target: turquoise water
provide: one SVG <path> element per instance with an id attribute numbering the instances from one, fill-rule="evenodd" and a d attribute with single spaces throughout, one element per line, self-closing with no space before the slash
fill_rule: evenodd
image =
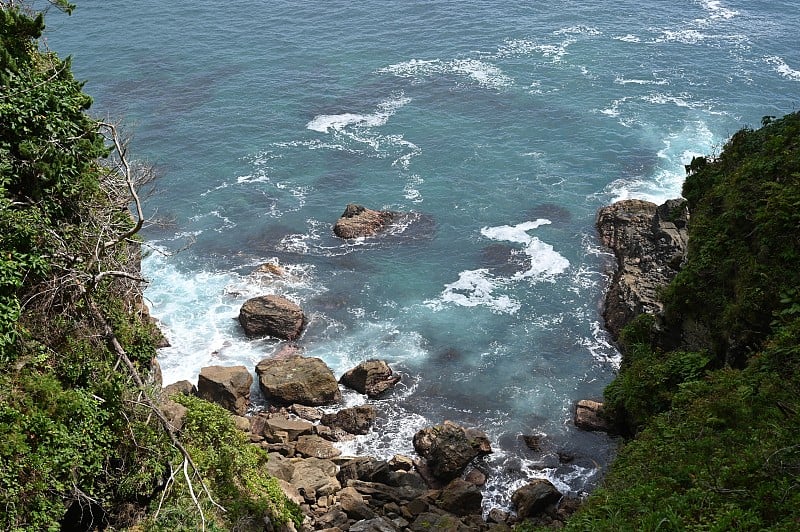
<path id="1" fill-rule="evenodd" d="M 95 98 L 94 113 L 124 121 L 133 133 L 132 147 L 139 159 L 155 165 L 161 177 L 145 205 L 154 222 L 144 232 L 152 251 L 144 262 L 149 303 L 173 345 L 159 355 L 166 382 L 195 378 L 204 365 L 253 365 L 278 347 L 273 340 L 246 340 L 235 319 L 242 301 L 257 294 L 280 293 L 302 304 L 311 321 L 301 341 L 308 356 L 322 357 L 339 375 L 363 359 L 386 358 L 404 377 L 394 394 L 375 403 L 381 415 L 374 433 L 344 445 L 345 450 L 384 456 L 412 452 L 411 435 L 421 427 L 449 419 L 486 430 L 496 452 L 482 464 L 489 475 L 484 507 L 507 506 L 509 491 L 532 477 L 548 477 L 562 490 L 580 494 L 592 488 L 612 454 L 613 443 L 604 435 L 583 433 L 571 427 L 572 407 L 579 398 L 599 398 L 618 365 L 618 354 L 600 324 L 599 310 L 613 260 L 598 244 L 593 225 L 597 209 L 619 198 L 637 197 L 659 201 L 679 195 L 685 165 L 693 155 L 715 153 L 735 130 L 797 109 L 800 93 L 799 11 L 795 2 L 711 0 L 531 3 L 485 1 L 365 2 L 121 2 L 81 2 L 72 18 L 51 13 L 46 37 L 50 47 L 73 57 L 75 71 Z M 411 213 L 411 223 L 395 227 L 384 237 L 346 243 L 332 236 L 331 225 L 350 202 Z M 519 434 L 545 434 L 550 449 L 566 451 L 576 458 L 564 465 L 551 453 L 535 454 L 521 445 Z M 278 262 L 287 272 L 281 279 L 254 272 L 264 262 Z M 349 393 L 347 404 L 363 403 L 365 398 Z"/>

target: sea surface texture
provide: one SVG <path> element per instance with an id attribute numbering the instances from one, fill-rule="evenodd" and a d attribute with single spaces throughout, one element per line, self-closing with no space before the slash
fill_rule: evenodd
<path id="1" fill-rule="evenodd" d="M 373 401 L 380 417 L 372 433 L 342 445 L 345 451 L 382 457 L 413 452 L 411 437 L 418 429 L 447 419 L 486 430 L 496 451 L 480 464 L 488 474 L 484 507 L 508 506 L 510 491 L 534 477 L 548 477 L 563 491 L 581 495 L 594 487 L 613 454 L 613 442 L 606 435 L 581 432 L 571 424 L 576 400 L 601 397 L 620 359 L 601 323 L 600 308 L 614 260 L 599 244 L 593 225 L 598 207 L 630 196 L 659 202 L 679 195 L 686 165 L 694 155 L 718 153 L 728 137 L 743 126 L 758 127 L 763 116 L 788 114 L 800 105 L 800 9 L 794 0 L 490 1 L 257 1 L 199 2 L 82 0 L 71 18 L 51 11 L 46 37 L 49 47 L 73 58 L 73 68 L 95 100 L 93 113 L 126 123 L 136 160 L 154 165 L 161 177 L 143 205 L 155 224 L 147 227 L 146 295 L 172 346 L 159 352 L 165 383 L 196 378 L 202 366 L 243 364 L 251 368 L 280 345 L 274 339 L 247 340 L 235 318 L 247 297 L 275 293 L 299 302 L 311 320 L 299 344 L 340 374 L 366 359 L 386 359 L 402 376 L 402 383 L 387 397 Z M 381 237 L 346 242 L 333 236 L 332 226 L 349 202 L 414 214 Z M 544 452 L 528 450 L 520 435 L 542 435 Z M 257 273 L 260 264 L 280 263 L 284 276 Z M 364 404 L 366 397 L 346 392 L 346 404 Z"/>

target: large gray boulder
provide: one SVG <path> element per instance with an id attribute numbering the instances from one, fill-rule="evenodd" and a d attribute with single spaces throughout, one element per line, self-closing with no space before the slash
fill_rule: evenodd
<path id="1" fill-rule="evenodd" d="M 217 404 L 238 415 L 244 415 L 249 404 L 250 388 L 254 380 L 246 366 L 232 366 L 228 367 L 218 366 L 201 367 L 196 394 L 204 399 Z"/>
<path id="2" fill-rule="evenodd" d="M 301 308 L 295 303 L 281 296 L 273 295 L 266 295 L 253 298 L 246 301 L 240 309 L 239 321 L 248 337 L 270 336 L 287 340 L 294 340 L 300 336 L 305 325 L 305 317 Z"/>
<path id="3" fill-rule="evenodd" d="M 465 468 L 475 457 L 492 452 L 488 439 L 484 433 L 476 429 L 466 429 L 450 421 L 446 421 L 441 425 L 422 429 L 416 433 L 413 439 L 414 448 L 419 455 L 426 459 L 428 468 L 433 476 L 438 480 L 447 481 L 454 479 L 462 473 Z"/>
<path id="4" fill-rule="evenodd" d="M 606 326 L 614 338 L 618 337 L 620 331 L 630 320 L 642 313 L 659 314 L 664 310 L 657 293 L 677 275 L 686 256 L 688 236 L 687 227 L 689 215 L 685 200 L 669 200 L 660 206 L 646 201 L 632 199 L 618 202 L 603 208 L 598 213 L 597 226 L 602 243 L 612 249 L 617 259 L 617 268 L 606 296 L 604 315 Z"/>
<path id="5" fill-rule="evenodd" d="M 456 478 L 443 488 L 437 501 L 437 505 L 442 509 L 451 513 L 462 516 L 472 514 L 480 514 L 482 507 L 482 495 L 478 487 L 473 484 L 459 478 Z"/>
<path id="6" fill-rule="evenodd" d="M 290 405 L 294 403 L 310 406 L 317 406 L 335 403 L 341 399 L 341 394 L 334 376 L 330 369 L 320 358 L 294 356 L 283 358 L 270 358 L 262 360 L 255 368 L 259 378 L 259 386 L 266 399 L 271 402 L 282 405 Z"/>
<path id="7" fill-rule="evenodd" d="M 367 395 L 371 398 L 381 395 L 400 381 L 400 376 L 394 373 L 385 361 L 377 360 L 370 360 L 361 363 L 354 368 L 346 372 L 340 379 L 340 383 L 347 387 Z"/>
<path id="8" fill-rule="evenodd" d="M 337 237 L 348 239 L 371 236 L 377 233 L 392 221 L 395 215 L 389 211 L 379 211 L 366 208 L 360 205 L 352 204 L 348 204 L 344 212 L 334 225 L 333 230 Z"/>
<path id="9" fill-rule="evenodd" d="M 561 499 L 562 495 L 547 479 L 536 479 L 515 491 L 512 495 L 512 503 L 516 506 L 518 517 L 522 519 L 539 515 L 549 507 L 555 505 Z"/>

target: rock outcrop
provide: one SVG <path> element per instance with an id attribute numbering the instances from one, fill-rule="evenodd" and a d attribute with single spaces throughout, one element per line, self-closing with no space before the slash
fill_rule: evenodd
<path id="1" fill-rule="evenodd" d="M 206 400 L 213 402 L 238 415 L 243 415 L 246 411 L 249 403 L 250 389 L 253 379 L 248 369 L 244 366 L 234 366 L 228 367 L 218 366 L 202 367 L 199 376 L 197 390 L 197 395 Z"/>
<path id="2" fill-rule="evenodd" d="M 678 272 L 686 255 L 687 247 L 687 225 L 689 215 L 685 200 L 669 200 L 660 206 L 650 202 L 632 199 L 618 202 L 599 211 L 597 225 L 601 240 L 607 246 L 612 249 L 617 259 L 617 269 L 606 297 L 604 315 L 606 327 L 616 339 L 621 330 L 630 320 L 642 313 L 659 314 L 663 308 L 658 296 L 658 291 L 672 280 Z"/>
<path id="3" fill-rule="evenodd" d="M 389 366 L 385 361 L 377 360 L 370 360 L 361 363 L 354 368 L 346 372 L 340 379 L 340 383 L 371 398 L 377 397 L 396 385 L 400 381 L 401 377 L 393 372 Z"/>
<path id="4" fill-rule="evenodd" d="M 334 225 L 333 230 L 336 235 L 341 238 L 349 239 L 372 236 L 376 234 L 391 222 L 395 218 L 395 213 L 388 211 L 379 211 L 366 208 L 360 205 L 352 204 L 348 204 L 344 212 Z"/>
<path id="5" fill-rule="evenodd" d="M 471 461 L 479 455 L 492 453 L 491 447 L 488 439 L 484 433 L 476 429 L 466 429 L 450 421 L 446 421 L 441 425 L 422 429 L 416 433 L 413 439 L 413 444 L 416 452 L 426 460 L 426 465 L 434 479 L 441 481 L 449 481 L 460 475 Z"/>
<path id="6" fill-rule="evenodd" d="M 610 428 L 606 420 L 603 416 L 603 403 L 590 400 L 581 400 L 577 403 L 574 421 L 576 427 L 590 431 L 602 431 L 607 432 Z"/>
<path id="7" fill-rule="evenodd" d="M 290 405 L 294 403 L 309 406 L 317 406 L 335 403 L 341 399 L 341 394 L 336 380 L 330 368 L 319 358 L 296 356 L 290 356 L 282 358 L 270 358 L 262 360 L 255 368 L 259 378 L 259 386 L 264 396 L 269 402 L 280 405 Z"/>
<path id="8" fill-rule="evenodd" d="M 305 325 L 306 320 L 302 309 L 295 303 L 283 297 L 275 295 L 267 295 L 253 298 L 246 301 L 240 309 L 239 321 L 248 337 L 270 336 L 281 339 L 294 340 L 300 336 Z"/>

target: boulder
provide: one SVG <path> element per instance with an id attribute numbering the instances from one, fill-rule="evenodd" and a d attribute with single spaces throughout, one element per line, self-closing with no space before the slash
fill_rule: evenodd
<path id="1" fill-rule="evenodd" d="M 273 417 L 268 417 L 265 415 L 259 415 L 251 418 L 251 432 L 264 436 L 270 443 L 286 443 L 297 440 L 302 435 L 311 435 L 314 425 L 306 421 L 300 420 L 289 419 L 284 416 L 277 415 Z"/>
<path id="2" fill-rule="evenodd" d="M 275 359 L 263 359 L 256 367 L 261 391 L 268 401 L 279 404 L 288 405 L 295 403 L 310 406 L 316 406 L 334 403 L 342 398 L 335 378 L 332 372 L 321 359 L 297 356 Z"/>
<path id="3" fill-rule="evenodd" d="M 664 308 L 658 297 L 658 292 L 676 276 L 686 256 L 688 236 L 687 227 L 689 215 L 685 200 L 669 200 L 660 206 L 646 201 L 632 199 L 618 202 L 599 211 L 596 225 L 602 242 L 614 252 L 617 262 L 617 268 L 606 296 L 604 315 L 606 327 L 615 339 L 630 320 L 642 313 L 660 314 Z"/>
<path id="4" fill-rule="evenodd" d="M 337 492 L 342 488 L 336 477 L 336 465 L 329 460 L 314 458 L 306 458 L 299 460 L 295 459 L 293 463 L 294 467 L 290 483 L 295 486 L 303 497 L 308 501 L 313 502 L 316 498 L 333 494 Z"/>
<path id="5" fill-rule="evenodd" d="M 391 521 L 384 517 L 374 517 L 370 519 L 363 519 L 350 526 L 349 531 L 352 532 L 398 532 L 402 529 Z"/>
<path id="6" fill-rule="evenodd" d="M 295 449 L 297 454 L 308 457 L 313 457 L 323 459 L 330 459 L 342 455 L 341 451 L 333 446 L 329 441 L 315 435 L 304 435 L 298 437 Z"/>
<path id="7" fill-rule="evenodd" d="M 179 432 L 183 427 L 184 422 L 188 409 L 180 404 L 168 399 L 163 399 L 159 405 L 162 412 L 169 423 L 172 432 Z"/>
<path id="8" fill-rule="evenodd" d="M 162 397 L 169 397 L 176 394 L 193 395 L 197 395 L 197 389 L 194 384 L 187 380 L 182 380 L 166 386 L 162 389 Z"/>
<path id="9" fill-rule="evenodd" d="M 270 336 L 287 340 L 295 340 L 300 336 L 305 325 L 305 317 L 301 308 L 293 302 L 283 297 L 275 295 L 267 295 L 253 298 L 246 301 L 240 309 L 239 321 L 248 337 Z"/>
<path id="10" fill-rule="evenodd" d="M 590 400 L 581 400 L 577 403 L 574 422 L 576 427 L 584 430 L 593 431 L 608 431 L 610 427 L 603 416 L 603 403 Z"/>
<path id="11" fill-rule="evenodd" d="M 352 204 L 348 204 L 344 212 L 334 225 L 333 230 L 337 237 L 348 239 L 371 236 L 376 234 L 392 221 L 395 214 L 389 211 L 378 211 L 366 208 L 360 205 Z"/>
<path id="12" fill-rule="evenodd" d="M 329 414 L 324 414 L 321 419 L 321 423 L 329 427 L 340 429 L 352 434 L 366 434 L 376 419 L 376 413 L 375 408 L 369 405 L 362 405 L 354 407 L 342 409 L 335 413 Z"/>
<path id="13" fill-rule="evenodd" d="M 338 492 L 337 497 L 342 509 L 350 519 L 359 520 L 376 518 L 375 512 L 369 506 L 362 495 L 354 488 L 347 487 Z"/>
<path id="14" fill-rule="evenodd" d="M 447 481 L 459 476 L 472 459 L 482 454 L 487 454 L 492 451 L 485 434 L 472 428 L 469 435 L 466 429 L 450 421 L 445 421 L 442 425 L 423 429 L 417 432 L 413 439 L 413 445 L 418 454 L 426 459 L 427 465 L 432 475 L 437 479 Z"/>
<path id="15" fill-rule="evenodd" d="M 322 420 L 323 412 L 319 408 L 297 404 L 294 404 L 289 407 L 289 411 L 298 417 L 305 420 L 314 422 Z"/>
<path id="16" fill-rule="evenodd" d="M 519 518 L 523 519 L 537 516 L 550 506 L 557 504 L 562 495 L 547 479 L 536 479 L 515 491 L 512 495 L 512 502 L 516 507 Z"/>
<path id="17" fill-rule="evenodd" d="M 461 516 L 472 514 L 478 514 L 481 512 L 482 496 L 478 487 L 473 484 L 459 478 L 456 478 L 449 483 L 442 490 L 437 502 L 437 506 L 446 511 Z"/>
<path id="18" fill-rule="evenodd" d="M 243 415 L 246 411 L 249 403 L 250 389 L 253 379 L 248 369 L 244 366 L 232 366 L 228 367 L 218 366 L 201 367 L 198 383 L 197 392 L 199 397 L 217 404 L 238 415 Z"/>
<path id="19" fill-rule="evenodd" d="M 340 379 L 340 383 L 371 398 L 377 397 L 395 385 L 400 380 L 400 376 L 394 373 L 385 361 L 376 360 L 364 361 L 356 367 L 346 372 Z"/>

